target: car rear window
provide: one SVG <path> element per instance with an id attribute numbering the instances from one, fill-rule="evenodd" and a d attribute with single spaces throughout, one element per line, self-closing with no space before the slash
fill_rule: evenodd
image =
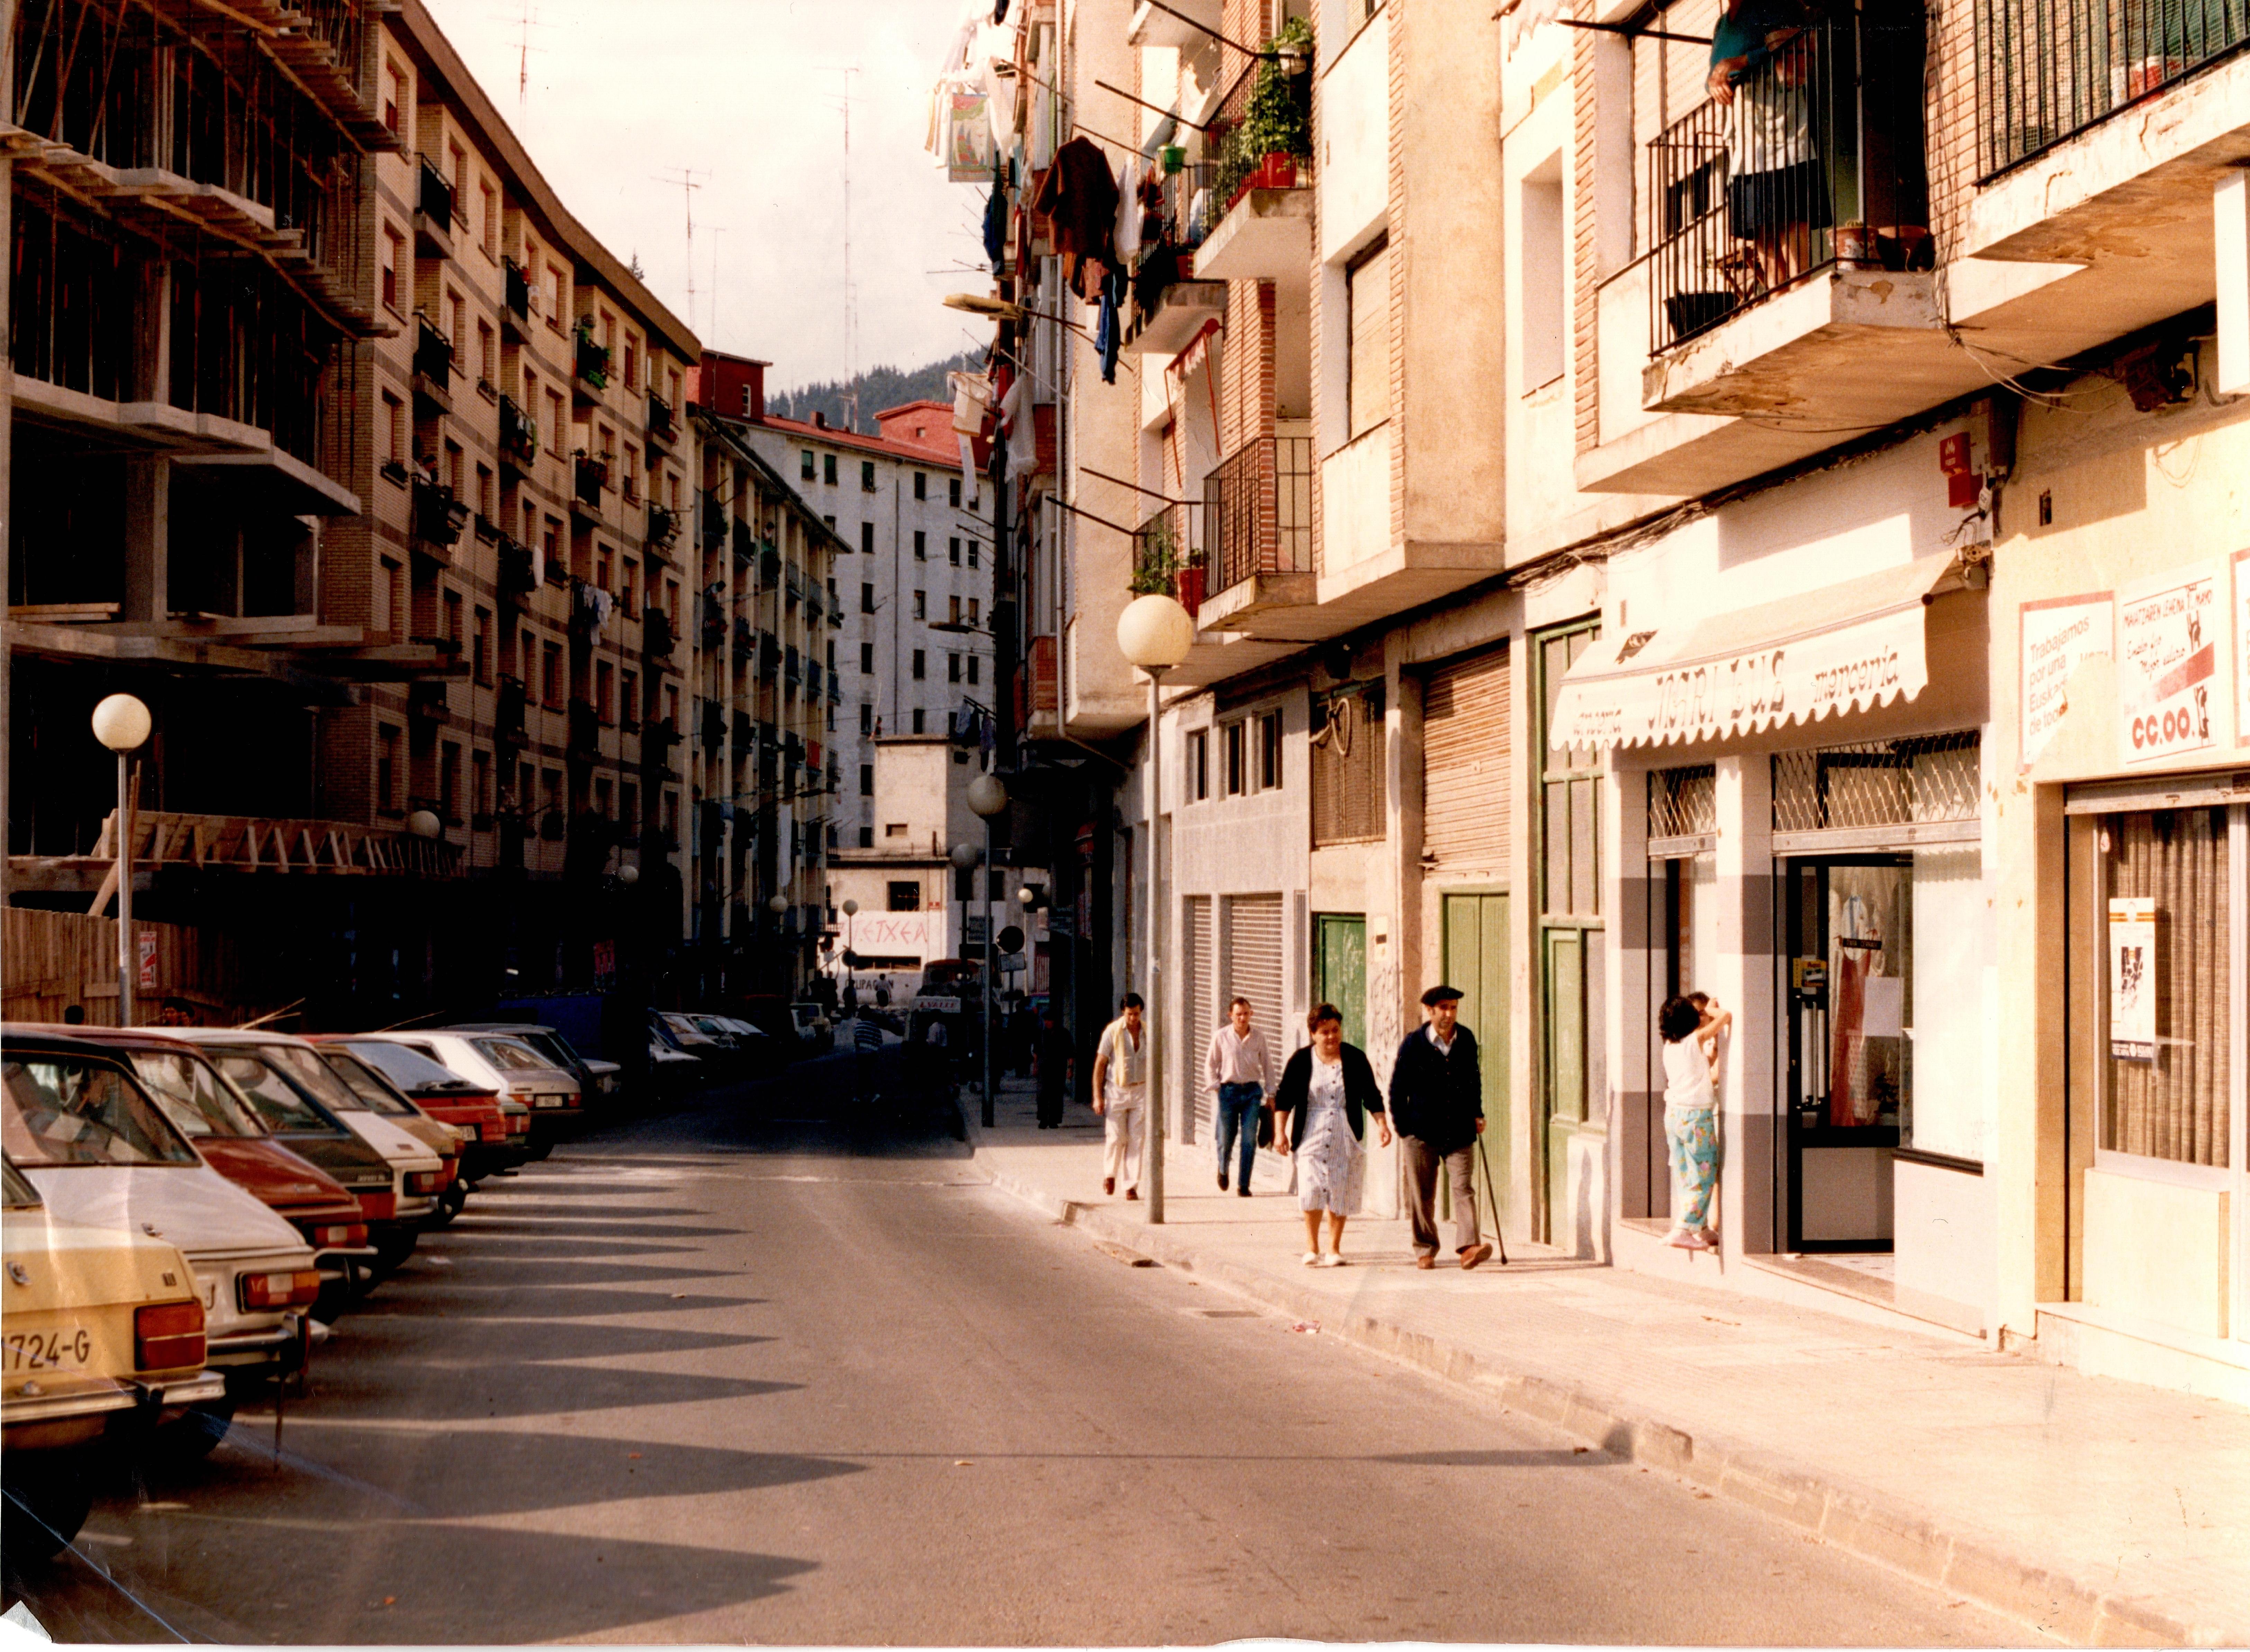
<path id="1" fill-rule="evenodd" d="M 345 1085 L 312 1050 L 297 1045 L 276 1044 L 258 1046 L 258 1054 L 329 1110 L 369 1110 L 366 1103 Z"/>
<path id="2" fill-rule="evenodd" d="M 266 1134 L 248 1101 L 224 1082 L 205 1061 L 186 1052 L 137 1050 L 129 1055 L 136 1075 L 172 1123 L 188 1137 L 255 1137 Z"/>
<path id="3" fill-rule="evenodd" d="M 4 1104 L 0 1104 L 0 1125 L 7 1157 L 23 1165 L 200 1164 L 195 1150 L 169 1123 L 146 1093 L 118 1070 L 59 1055 L 32 1055 L 8 1059 L 4 1064 Z"/>
<path id="4" fill-rule="evenodd" d="M 268 1129 L 277 1132 L 334 1134 L 338 1126 L 251 1048 L 223 1046 L 211 1050 L 213 1063 L 227 1080 L 245 1093 Z"/>
<path id="5" fill-rule="evenodd" d="M 346 1040 L 344 1047 L 387 1077 L 392 1083 L 408 1090 L 442 1086 L 467 1089 L 478 1088 L 435 1060 L 416 1049 L 382 1039 Z"/>
<path id="6" fill-rule="evenodd" d="M 502 1070 L 546 1070 L 548 1062 L 511 1039 L 491 1038 L 472 1040 L 471 1043 L 480 1054 Z"/>
<path id="7" fill-rule="evenodd" d="M 343 1049 L 322 1047 L 320 1057 L 328 1068 L 372 1112 L 396 1116 L 414 1116 L 418 1111 L 406 1098 L 390 1088 L 381 1077 Z"/>

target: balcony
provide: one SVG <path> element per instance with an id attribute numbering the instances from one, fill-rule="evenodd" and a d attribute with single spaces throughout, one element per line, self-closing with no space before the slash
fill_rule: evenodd
<path id="1" fill-rule="evenodd" d="M 1307 605 L 1314 601 L 1312 439 L 1308 434 L 1254 439 L 1224 460 L 1205 477 L 1200 524 L 1202 539 L 1189 559 L 1189 567 L 1202 576 L 1199 624 L 1212 631 L 1254 629 L 1243 622 L 1268 611 Z"/>
<path id="2" fill-rule="evenodd" d="M 504 675 L 500 678 L 495 721 L 495 737 L 501 745 L 519 747 L 528 744 L 527 715 L 528 698 L 525 684 L 518 678 Z"/>
<path id="3" fill-rule="evenodd" d="M 664 506 L 652 502 L 648 508 L 645 541 L 648 544 L 661 548 L 669 548 L 677 537 L 680 529 L 679 512 Z"/>
<path id="4" fill-rule="evenodd" d="M 418 476 L 413 481 L 411 529 L 418 548 L 442 561 L 451 562 L 452 551 L 473 514 L 468 506 L 457 501 L 451 487 Z"/>
<path id="5" fill-rule="evenodd" d="M 418 398 L 435 403 L 440 411 L 450 411 L 450 380 L 455 360 L 454 345 L 425 313 L 416 311 L 416 343 L 411 361 L 413 387 Z"/>
<path id="6" fill-rule="evenodd" d="M 706 750 L 715 751 L 723 749 L 727 743 L 729 723 L 728 714 L 723 705 L 716 701 L 707 700 L 701 702 L 701 740 Z"/>
<path id="7" fill-rule="evenodd" d="M 598 516 L 602 508 L 602 494 L 611 485 L 610 460 L 607 455 L 597 456 L 578 452 L 573 455 L 573 494 L 575 506 Z"/>
<path id="8" fill-rule="evenodd" d="M 450 723 L 452 718 L 447 684 L 441 681 L 420 681 L 409 684 L 407 709 L 410 720 L 424 726 L 434 727 Z"/>
<path id="9" fill-rule="evenodd" d="M 596 707 L 587 699 L 575 698 L 570 701 L 568 709 L 568 755 L 577 758 L 591 759 L 599 757 L 600 720 Z"/>
<path id="10" fill-rule="evenodd" d="M 728 518 L 725 504 L 710 490 L 705 489 L 700 492 L 701 515 L 701 536 L 702 548 L 707 553 L 716 551 L 726 543 Z"/>
<path id="11" fill-rule="evenodd" d="M 645 432 L 648 440 L 668 447 L 677 443 L 678 432 L 674 412 L 671 404 L 652 390 L 647 395 L 648 407 Z"/>
<path id="12" fill-rule="evenodd" d="M 747 566 L 754 560 L 756 542 L 748 522 L 736 517 L 731 523 L 731 552 L 738 563 Z"/>
<path id="13" fill-rule="evenodd" d="M 503 536 L 499 557 L 499 590 L 502 599 L 521 605 L 538 584 L 534 554 L 530 547 Z"/>
<path id="14" fill-rule="evenodd" d="M 452 233 L 455 204 L 452 188 L 436 162 L 428 155 L 418 155 L 418 180 L 414 220 L 417 256 L 445 258 L 452 257 Z"/>
<path id="15" fill-rule="evenodd" d="M 535 425 L 513 397 L 502 393 L 499 402 L 500 450 L 503 466 L 522 473 L 536 460 L 540 444 Z"/>
<path id="16" fill-rule="evenodd" d="M 521 342 L 527 334 L 533 308 L 532 288 L 528 272 L 513 258 L 503 257 L 506 291 L 502 321 L 503 332 L 514 342 Z"/>
<path id="17" fill-rule="evenodd" d="M 1313 204 L 1310 128 L 1311 72 L 1287 75 L 1277 59 L 1253 59 L 1231 87 L 1205 132 L 1206 150 L 1215 157 L 1211 183 L 1213 199 L 1227 204 L 1196 253 L 1194 273 L 1197 280 L 1273 280 L 1301 291 L 1309 287 Z"/>
<path id="18" fill-rule="evenodd" d="M 594 340 L 590 321 L 582 318 L 574 332 L 574 391 L 577 401 L 591 402 L 606 391 L 611 360 L 611 349 Z"/>
<path id="19" fill-rule="evenodd" d="M 1059 639 L 1051 633 L 1031 637 L 1024 662 L 1024 668 L 1016 680 L 1018 727 L 1030 738 L 1052 738 L 1060 736 L 1059 704 Z"/>
<path id="20" fill-rule="evenodd" d="M 675 650 L 677 640 L 666 612 L 652 605 L 645 611 L 644 624 L 644 648 L 645 656 L 652 660 L 670 660 Z"/>
<path id="21" fill-rule="evenodd" d="M 701 619 L 702 645 L 707 648 L 717 648 L 725 639 L 728 628 L 728 619 L 724 605 L 715 594 L 706 592 L 700 599 Z"/>
<path id="22" fill-rule="evenodd" d="M 1206 38 L 1218 32 L 1223 22 L 1221 0 L 1168 0 L 1165 6 L 1152 5 L 1149 0 L 1139 0 L 1134 10 L 1128 34 L 1128 44 L 1135 47 L 1198 47 Z"/>
<path id="23" fill-rule="evenodd" d="M 805 684 L 810 694 L 817 699 L 822 693 L 824 667 L 818 660 L 808 658 L 805 667 Z"/>
<path id="24" fill-rule="evenodd" d="M 1125 354 L 1154 356 L 1169 359 L 1185 350 L 1212 321 L 1225 321 L 1227 289 L 1224 281 L 1195 280 L 1176 282 L 1163 290 L 1151 310 L 1137 313 L 1121 348 Z"/>

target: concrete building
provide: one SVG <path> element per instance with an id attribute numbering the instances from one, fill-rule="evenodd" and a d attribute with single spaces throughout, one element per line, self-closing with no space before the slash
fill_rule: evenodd
<path id="1" fill-rule="evenodd" d="M 1829 8 L 1731 87 L 1780 126 L 1737 121 L 1708 89 L 1716 0 L 1600 10 L 1565 27 L 1549 4 L 1472 10 L 1439 0 L 1150 7 L 1071 0 L 1022 8 L 1011 36 L 976 38 L 949 85 L 992 85 L 990 56 L 1010 52 L 1021 97 L 990 99 L 996 149 L 1016 164 L 993 367 L 1028 377 L 1054 456 L 1010 468 L 1001 501 L 1028 646 L 1011 786 L 1053 798 L 1062 995 L 1089 1039 L 1117 983 L 1147 979 L 1144 871 L 1156 835 L 1174 1083 L 1226 996 L 1273 1002 L 1287 1034 L 1326 997 L 1384 1065 L 1425 982 L 1450 978 L 1485 1047 L 1491 1203 L 1511 1235 L 1906 1329 L 2240 1398 L 2250 1378 L 2240 980 L 2243 682 L 2241 439 L 2250 352 L 2244 194 L 2250 101 L 2240 19 L 2026 56 L 2030 10 L 1949 3 L 1910 20 Z M 1732 1008 L 1716 1255 L 1674 1248 L 1653 1014 L 1666 996 L 1694 988 Z M 1129 189 L 1135 154 L 1163 179 L 1142 215 L 1115 383 L 1101 375 L 1080 255 L 1113 250 L 1053 185 L 1076 136 Z M 1164 811 L 1146 806 L 1147 686 L 1117 656 L 1113 626 L 1134 585 L 1171 588 L 1198 619 L 1194 651 L 1163 685 Z"/>

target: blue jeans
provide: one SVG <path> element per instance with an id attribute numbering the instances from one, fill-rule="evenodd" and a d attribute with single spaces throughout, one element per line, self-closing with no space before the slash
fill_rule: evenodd
<path id="1" fill-rule="evenodd" d="M 1238 1189 L 1248 1190 L 1254 1160 L 1259 1112 L 1263 1097 L 1262 1087 L 1256 1082 L 1224 1083 L 1218 1087 L 1215 1129 L 1219 1173 L 1225 1173 L 1239 1133 Z"/>

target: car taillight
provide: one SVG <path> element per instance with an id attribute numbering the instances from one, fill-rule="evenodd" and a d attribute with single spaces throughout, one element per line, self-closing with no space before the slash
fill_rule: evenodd
<path id="1" fill-rule="evenodd" d="M 142 1371 L 181 1369 L 203 1366 L 206 1357 L 204 1310 L 200 1302 L 191 1301 L 147 1305 L 135 1310 L 135 1369 Z"/>
<path id="2" fill-rule="evenodd" d="M 506 1120 L 498 1122 L 487 1122 L 481 1126 L 482 1139 L 488 1142 L 502 1141 L 507 1133 Z"/>
<path id="3" fill-rule="evenodd" d="M 529 1116 L 526 1115 L 510 1115 L 507 1120 L 507 1128 L 508 1135 L 518 1135 L 528 1131 L 529 1124 Z"/>
<path id="4" fill-rule="evenodd" d="M 445 1185 L 445 1174 L 442 1171 L 407 1172 L 405 1176 L 405 1191 L 410 1194 L 432 1195 Z"/>
<path id="5" fill-rule="evenodd" d="M 316 1246 L 351 1248 L 365 1246 L 367 1236 L 366 1227 L 360 1224 L 314 1225 L 307 1230 L 307 1238 Z"/>
<path id="6" fill-rule="evenodd" d="M 268 1310 L 310 1304 L 318 1297 L 322 1282 L 317 1270 L 294 1270 L 240 1275 L 238 1279 L 238 1299 L 245 1310 Z"/>
<path id="7" fill-rule="evenodd" d="M 396 1203 L 394 1193 L 387 1190 L 379 1193 L 360 1193 L 357 1198 L 362 1217 L 369 1222 L 390 1220 L 395 1215 Z"/>

